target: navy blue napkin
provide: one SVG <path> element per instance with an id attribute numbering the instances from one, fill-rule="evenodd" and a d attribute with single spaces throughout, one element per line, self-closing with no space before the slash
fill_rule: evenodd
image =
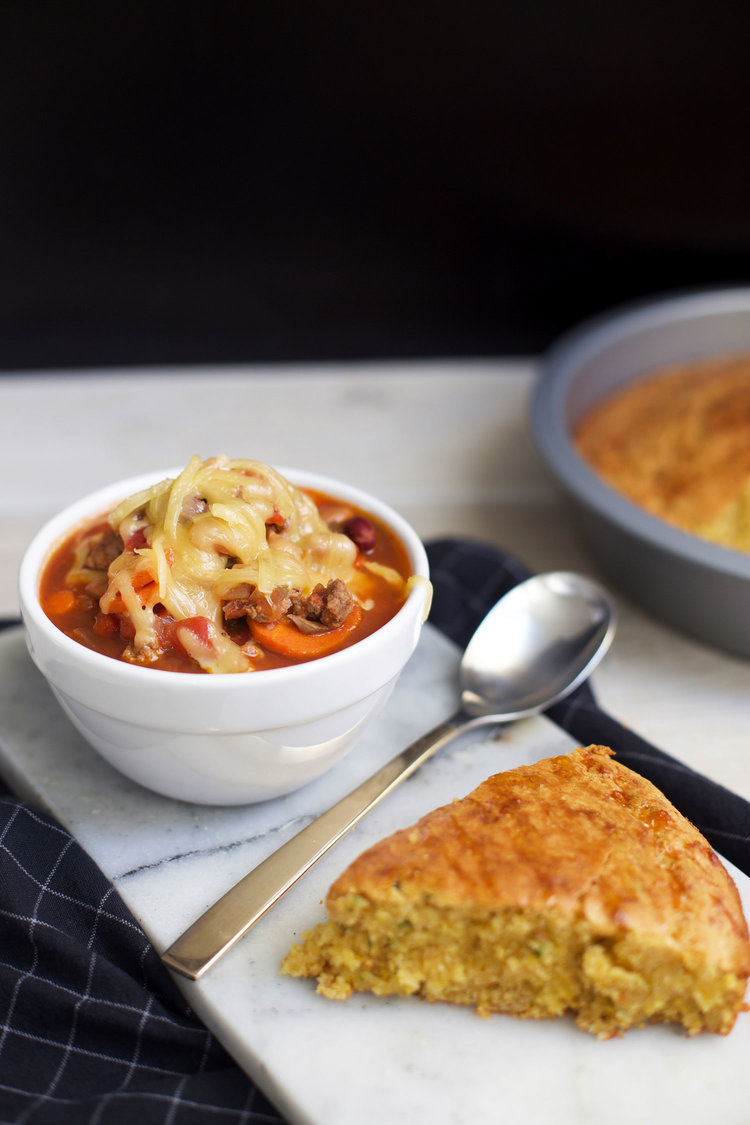
<path id="1" fill-rule="evenodd" d="M 17 799 L 0 785 L 0 1124 L 37 1125 L 163 1125 L 270 1125 L 284 1120 L 190 1010 L 137 923 L 95 863 L 55 821 Z M 612 746 L 621 761 L 650 779 L 694 822 L 721 853 L 750 874 L 750 807 L 745 801 L 680 764 L 600 712 L 587 684 L 548 714 L 581 744 L 596 742 Z M 462 646 L 483 616 L 499 597 L 528 574 L 519 561 L 481 543 L 447 539 L 428 545 L 435 590 L 431 622 Z"/>

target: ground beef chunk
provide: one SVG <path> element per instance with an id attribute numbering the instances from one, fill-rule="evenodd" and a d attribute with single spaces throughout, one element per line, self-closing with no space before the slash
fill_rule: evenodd
<path id="1" fill-rule="evenodd" d="M 283 616 L 288 616 L 300 630 L 307 633 L 320 632 L 337 627 L 347 618 L 354 605 L 354 599 L 345 583 L 339 579 L 333 579 L 325 586 L 320 582 L 309 595 L 304 595 L 296 588 L 280 587 L 269 594 L 264 594 L 248 583 L 239 584 L 228 591 L 221 605 L 225 620 L 230 621 L 244 617 L 264 624 L 279 620 Z"/>
<path id="2" fill-rule="evenodd" d="M 123 552 L 123 542 L 119 534 L 114 531 L 97 533 L 90 539 L 87 552 L 83 562 L 83 569 L 106 571 L 112 561 Z"/>
<path id="3" fill-rule="evenodd" d="M 227 621 L 243 617 L 265 624 L 278 620 L 288 612 L 292 603 L 292 595 L 299 592 L 285 587 L 278 587 L 269 594 L 262 593 L 255 587 L 247 583 L 241 583 L 228 591 L 222 604 L 223 615 Z"/>
<path id="4" fill-rule="evenodd" d="M 326 587 L 319 583 L 308 597 L 299 596 L 293 599 L 289 615 L 303 631 L 320 631 L 337 627 L 347 618 L 354 605 L 354 599 L 345 583 L 339 579 L 332 579 Z M 306 629 L 304 623 L 312 624 L 313 630 Z"/>

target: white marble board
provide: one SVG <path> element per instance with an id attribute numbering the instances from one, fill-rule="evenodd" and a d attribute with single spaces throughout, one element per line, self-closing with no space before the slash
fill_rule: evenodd
<path id="1" fill-rule="evenodd" d="M 201 983 L 175 978 L 196 1012 L 294 1125 L 477 1125 L 492 1121 L 522 1122 L 526 1125 L 659 1124 L 672 1119 L 683 1125 L 747 1125 L 750 1100 L 750 1013 L 741 1015 L 731 1036 L 687 1038 L 675 1028 L 654 1027 L 607 1042 L 596 1041 L 565 1019 L 547 1023 L 496 1016 L 484 1021 L 465 1008 L 362 996 L 340 1004 L 316 996 L 313 983 L 281 977 L 278 963 L 296 936 L 323 916 L 322 900 L 332 879 L 363 847 L 436 806 L 467 792 L 492 772 L 570 749 L 569 737 L 541 717 L 508 727 L 500 740 L 464 741 L 445 751 L 384 802 L 307 875 Z M 456 649 L 430 626 L 386 709 L 357 750 L 328 775 L 295 795 L 262 805 L 220 809 L 177 803 L 148 793 L 113 771 L 75 734 L 27 656 L 20 629 L 0 635 L 0 773 L 23 796 L 51 811 L 76 837 L 112 881 L 159 951 L 164 949 L 212 901 L 278 845 L 418 735 L 449 714 L 455 700 Z M 750 879 L 733 870 L 746 910 L 750 912 Z"/>

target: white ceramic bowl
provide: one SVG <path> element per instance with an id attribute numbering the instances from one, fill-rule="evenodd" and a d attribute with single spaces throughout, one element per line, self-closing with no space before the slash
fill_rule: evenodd
<path id="1" fill-rule="evenodd" d="M 379 713 L 416 645 L 429 605 L 427 584 L 416 583 L 401 610 L 375 633 L 339 652 L 296 666 L 242 674 L 188 675 L 134 666 L 99 654 L 68 638 L 43 614 L 38 597 L 39 576 L 54 547 L 78 524 L 113 507 L 119 500 L 180 470 L 171 469 L 118 482 L 89 495 L 52 518 L 37 534 L 24 554 L 19 573 L 20 607 L 30 653 L 69 718 L 87 741 L 120 772 L 151 790 L 170 797 L 203 804 L 232 805 L 256 802 L 291 792 L 322 774 L 351 750 L 367 724 Z M 358 489 L 309 472 L 281 468 L 281 472 L 299 486 L 313 488 L 355 504 L 383 520 L 404 542 L 414 573 L 428 577 L 427 554 L 413 529 L 390 507 Z"/>
<path id="2" fill-rule="evenodd" d="M 538 449 L 571 502 L 571 513 L 585 545 L 613 582 L 656 617 L 688 635 L 739 656 L 750 657 L 750 556 L 700 539 L 656 518 L 619 494 L 594 473 L 577 452 L 571 436 L 580 418 L 599 400 L 628 383 L 660 367 L 724 353 L 750 352 L 750 288 L 736 288 L 669 295 L 615 310 L 580 326 L 560 340 L 545 357 L 531 403 L 531 425 Z"/>

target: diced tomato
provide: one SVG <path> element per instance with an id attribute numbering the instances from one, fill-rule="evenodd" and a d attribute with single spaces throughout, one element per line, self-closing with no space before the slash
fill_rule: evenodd
<path id="1" fill-rule="evenodd" d="M 138 528 L 131 533 L 124 545 L 126 550 L 133 551 L 144 547 L 147 545 L 147 541 L 145 531 L 143 528 Z"/>
<path id="2" fill-rule="evenodd" d="M 180 638 L 182 630 L 188 630 L 206 650 L 211 647 L 213 625 L 209 618 L 202 616 L 196 616 L 171 623 L 168 633 L 173 647 L 177 648 L 186 653 L 185 647 Z"/>
<path id="3" fill-rule="evenodd" d="M 274 526 L 283 527 L 285 522 L 284 518 L 277 508 L 274 511 L 270 517 L 265 521 L 267 526 Z"/>
<path id="4" fill-rule="evenodd" d="M 110 637 L 117 633 L 119 628 L 119 622 L 118 617 L 114 614 L 106 614 L 98 612 L 92 626 L 93 633 L 101 637 Z"/>

